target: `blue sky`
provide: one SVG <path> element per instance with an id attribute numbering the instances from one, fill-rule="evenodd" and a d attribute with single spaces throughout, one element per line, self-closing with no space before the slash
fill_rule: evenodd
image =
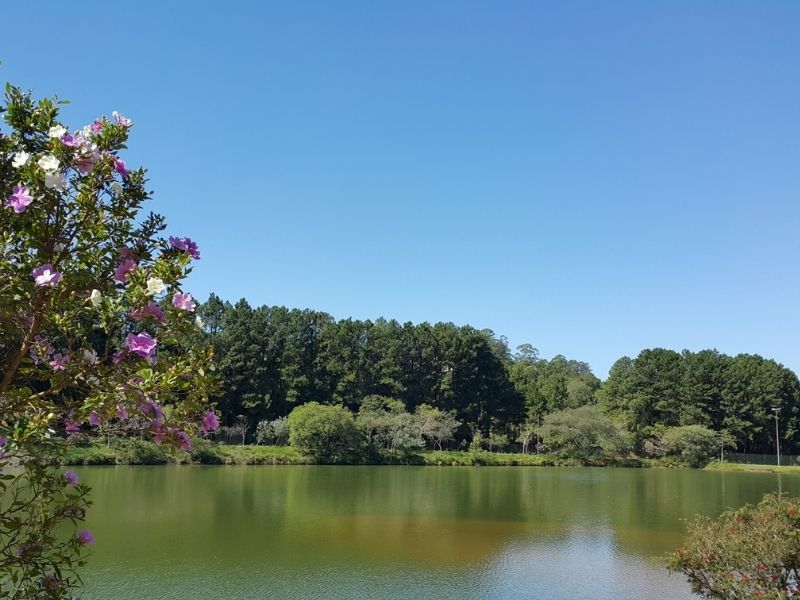
<path id="1" fill-rule="evenodd" d="M 167 216 L 171 233 L 197 239 L 203 255 L 188 287 L 203 300 L 212 290 L 226 299 L 320 309 L 337 316 L 471 324 L 507 336 L 512 346 L 529 341 L 547 357 L 560 353 L 589 362 L 602 378 L 616 358 L 651 346 L 760 353 L 799 371 L 800 145 L 800 2 L 470 2 L 446 2 L 62 2 L 12 3 L 3 7 L 0 79 L 72 100 L 63 118 L 75 128 L 116 108 L 135 120 L 127 163 L 148 166 L 156 200 L 149 207 Z"/>

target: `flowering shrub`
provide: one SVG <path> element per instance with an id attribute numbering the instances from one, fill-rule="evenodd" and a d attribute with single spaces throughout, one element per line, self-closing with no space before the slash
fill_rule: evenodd
<path id="1" fill-rule="evenodd" d="M 736 511 L 727 512 L 715 519 L 700 517 L 689 524 L 687 539 L 683 546 L 667 558 L 670 569 L 686 575 L 695 593 L 707 598 L 732 599 L 784 599 L 800 596 L 800 500 L 775 494 L 767 495 L 756 507 L 748 505 Z"/>
<path id="2" fill-rule="evenodd" d="M 203 347 L 193 297 L 179 286 L 200 256 L 196 242 L 184 237 L 160 238 L 166 223 L 153 213 L 140 217 L 141 205 L 150 198 L 143 169 L 128 166 L 121 156 L 134 123 L 115 112 L 73 132 L 58 121 L 60 101 L 34 98 L 9 84 L 2 111 L 7 127 L 0 130 L 0 419 L 0 598 L 67 598 L 80 581 L 75 570 L 82 565 L 85 549 L 95 539 L 89 530 L 75 531 L 88 505 L 88 488 L 80 484 L 75 473 L 60 473 L 53 467 L 55 454 L 70 440 L 95 433 L 139 432 L 155 441 L 189 450 L 193 434 L 204 434 L 217 427 L 217 418 L 206 405 L 215 380 L 209 371 L 210 351 Z"/>

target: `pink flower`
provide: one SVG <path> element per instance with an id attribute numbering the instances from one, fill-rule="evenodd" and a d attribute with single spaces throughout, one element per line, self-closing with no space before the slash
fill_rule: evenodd
<path id="1" fill-rule="evenodd" d="M 105 126 L 106 121 L 106 117 L 102 117 L 95 120 L 90 126 L 91 131 L 95 134 L 98 134 L 102 132 Z"/>
<path id="2" fill-rule="evenodd" d="M 66 482 L 70 485 L 74 487 L 74 486 L 78 485 L 79 481 L 78 475 L 72 470 L 69 470 L 64 473 L 64 478 Z"/>
<path id="3" fill-rule="evenodd" d="M 153 338 L 147 333 L 133 334 L 129 333 L 126 338 L 124 345 L 128 350 L 144 358 L 152 358 L 156 350 L 157 340 Z"/>
<path id="4" fill-rule="evenodd" d="M 210 411 L 204 416 L 202 426 L 202 430 L 204 434 L 214 431 L 219 427 L 219 423 L 216 415 L 214 411 Z"/>
<path id="5" fill-rule="evenodd" d="M 181 450 L 187 451 L 191 451 L 191 441 L 187 433 L 180 430 L 176 435 L 180 445 Z"/>
<path id="6" fill-rule="evenodd" d="M 76 538 L 82 543 L 88 545 L 92 544 L 94 541 L 94 536 L 90 531 L 86 530 L 82 530 L 77 533 Z"/>
<path id="7" fill-rule="evenodd" d="M 147 318 L 153 318 L 158 323 L 163 323 L 165 320 L 165 315 L 161 308 L 153 302 L 149 302 L 145 307 L 138 308 L 130 314 L 130 318 L 135 321 L 141 321 Z"/>
<path id="8" fill-rule="evenodd" d="M 130 258 L 123 258 L 118 264 L 115 270 L 114 279 L 118 282 L 122 283 L 126 282 L 130 273 L 136 270 L 137 266 L 136 261 Z"/>
<path id="9" fill-rule="evenodd" d="M 193 259 L 200 260 L 200 255 L 198 245 L 188 237 L 176 237 L 170 236 L 169 240 L 172 246 L 176 249 L 187 252 Z"/>
<path id="10" fill-rule="evenodd" d="M 67 364 L 69 361 L 69 356 L 58 353 L 53 355 L 52 359 L 48 363 L 54 371 L 62 371 L 66 369 Z"/>
<path id="11" fill-rule="evenodd" d="M 94 165 L 98 158 L 97 154 L 93 153 L 83 154 L 78 156 L 74 159 L 73 163 L 76 169 L 82 174 L 86 174 L 92 171 Z"/>
<path id="12" fill-rule="evenodd" d="M 68 133 L 61 136 L 60 141 L 66 146 L 74 148 L 79 146 L 83 143 L 83 139 L 80 135 L 74 136 Z"/>
<path id="13" fill-rule="evenodd" d="M 16 214 L 22 214 L 33 201 L 29 188 L 21 183 L 13 187 L 11 195 L 7 198 L 6 203 Z"/>
<path id="14" fill-rule="evenodd" d="M 117 124 L 121 125 L 127 128 L 132 126 L 132 120 L 126 117 L 117 111 L 113 111 L 112 116 Z"/>
<path id="15" fill-rule="evenodd" d="M 114 170 L 118 173 L 125 179 L 129 176 L 129 172 L 124 161 L 115 157 L 114 158 Z"/>
<path id="16" fill-rule="evenodd" d="M 34 279 L 36 286 L 41 287 L 52 287 L 58 284 L 62 277 L 62 275 L 54 270 L 54 267 L 49 263 L 40 266 L 33 270 L 31 274 Z"/>
<path id="17" fill-rule="evenodd" d="M 193 299 L 190 293 L 176 293 L 173 297 L 172 304 L 177 308 L 185 311 L 192 312 L 196 309 L 196 304 Z"/>
<path id="18" fill-rule="evenodd" d="M 70 419 L 65 422 L 65 431 L 70 434 L 78 433 L 81 429 L 80 423 L 79 423 Z"/>

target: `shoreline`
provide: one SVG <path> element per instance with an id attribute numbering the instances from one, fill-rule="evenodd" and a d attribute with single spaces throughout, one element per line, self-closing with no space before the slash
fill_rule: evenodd
<path id="1" fill-rule="evenodd" d="M 459 466 L 594 466 L 598 467 L 607 466 L 638 468 L 652 466 L 649 462 L 638 458 L 610 458 L 585 462 L 563 458 L 550 454 L 530 454 L 481 451 L 477 452 L 449 450 L 428 450 L 406 454 L 388 451 L 361 456 L 354 459 L 335 463 L 315 460 L 288 446 L 212 444 L 206 441 L 197 441 L 190 452 L 169 449 L 151 442 L 135 439 L 113 440 L 109 443 L 97 441 L 87 444 L 71 446 L 57 459 L 58 463 L 67 466 L 138 465 L 187 464 L 212 465 L 300 465 L 323 464 L 358 465 Z"/>
<path id="2" fill-rule="evenodd" d="M 63 466 L 161 465 L 308 465 L 322 464 L 388 466 L 479 466 L 578 467 L 666 468 L 691 469 L 688 465 L 636 457 L 606 458 L 583 461 L 568 459 L 551 454 L 528 454 L 481 451 L 477 452 L 453 450 L 427 450 L 406 454 L 389 451 L 383 451 L 340 462 L 317 461 L 289 446 L 216 444 L 198 439 L 190 452 L 169 449 L 149 441 L 134 439 L 115 439 L 107 443 L 98 440 L 69 447 L 54 461 Z M 712 462 L 697 470 L 730 472 L 789 474 L 800 474 L 800 465 L 772 465 Z"/>

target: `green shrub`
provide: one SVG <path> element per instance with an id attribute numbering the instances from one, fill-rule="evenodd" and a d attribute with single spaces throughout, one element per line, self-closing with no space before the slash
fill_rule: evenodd
<path id="1" fill-rule="evenodd" d="M 674 457 L 689 466 L 699 468 L 705 466 L 718 451 L 720 443 L 718 433 L 700 425 L 690 425 L 666 429 L 661 438 L 661 443 L 667 457 Z"/>
<path id="2" fill-rule="evenodd" d="M 670 570 L 684 573 L 696 594 L 709 598 L 730 599 L 783 599 L 797 595 L 800 563 L 800 500 L 771 493 L 754 507 L 750 505 L 738 510 L 724 513 L 717 518 L 699 517 L 689 524 L 685 544 L 666 559 Z"/>
<path id="3" fill-rule="evenodd" d="M 316 402 L 309 402 L 293 409 L 288 418 L 290 445 L 301 452 L 309 455 L 319 462 L 341 463 L 353 461 L 359 454 L 363 445 L 361 435 L 356 426 L 352 413 L 342 406 L 322 405 Z"/>
<path id="4" fill-rule="evenodd" d="M 578 408 L 565 410 L 549 414 L 544 418 L 543 423 L 537 430 L 547 448 L 556 452 L 561 458 L 577 460 L 583 462 L 612 457 L 629 449 L 629 442 L 627 434 L 619 424 L 615 422 L 594 406 L 585 406 Z"/>
<path id="5" fill-rule="evenodd" d="M 119 462 L 123 464 L 130 464 L 153 465 L 164 464 L 170 461 L 170 457 L 163 446 L 147 441 L 133 438 L 116 441 L 115 445 L 119 453 Z"/>
<path id="6" fill-rule="evenodd" d="M 225 462 L 224 457 L 215 444 L 206 439 L 201 438 L 193 440 L 190 455 L 192 462 L 208 465 L 215 464 L 222 464 Z"/>

